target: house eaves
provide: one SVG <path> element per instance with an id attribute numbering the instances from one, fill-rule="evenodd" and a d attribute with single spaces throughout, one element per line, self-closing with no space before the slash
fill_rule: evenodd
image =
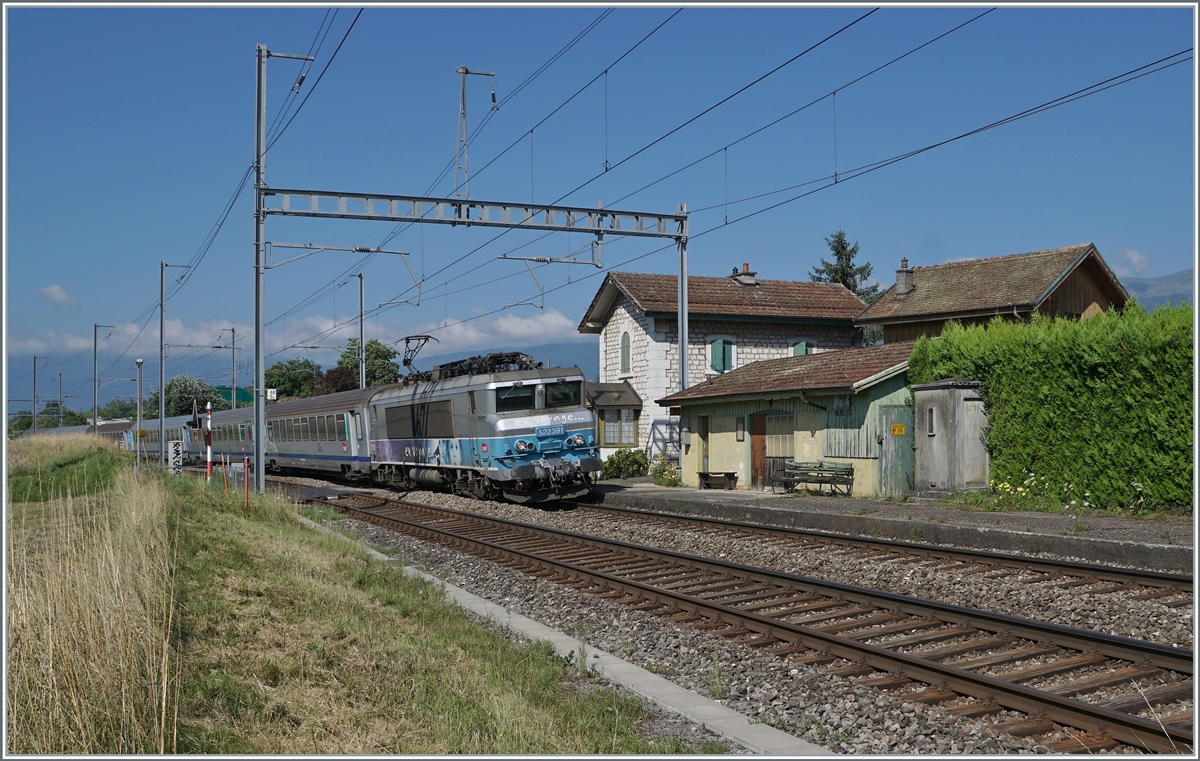
<path id="1" fill-rule="evenodd" d="M 908 368 L 908 362 L 907 360 L 853 384 L 852 389 L 854 394 L 871 386 L 907 372 Z"/>

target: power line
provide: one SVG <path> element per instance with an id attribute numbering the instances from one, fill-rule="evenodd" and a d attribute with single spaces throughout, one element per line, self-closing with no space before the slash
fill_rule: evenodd
<path id="1" fill-rule="evenodd" d="M 993 12 L 996 8 L 991 8 L 943 33 L 871 70 L 866 73 L 762 126 L 694 161 L 655 180 L 632 192 L 614 201 L 614 205 L 631 197 L 734 146 L 796 115 L 839 92 L 845 90 L 853 85 L 894 64 Z"/>
<path id="2" fill-rule="evenodd" d="M 372 253 L 365 256 L 345 269 L 339 276 L 328 282 L 282 313 L 276 316 L 265 324 L 269 326 L 320 300 L 336 289 L 338 283 L 348 274 L 363 270 L 376 256 Z M 611 13 L 613 9 L 607 9 L 533 72 L 513 91 L 501 99 L 498 106 L 502 106 L 511 100 L 569 51 Z M 424 195 L 429 195 L 455 165 L 455 159 L 451 159 L 427 189 Z M 497 110 L 490 110 L 468 141 L 468 145 L 472 144 L 482 133 Z M 376 247 L 382 247 L 410 227 L 412 223 L 401 223 Z"/>
<path id="3" fill-rule="evenodd" d="M 529 136 L 539 127 L 552 117 L 607 73 L 658 31 L 683 10 L 682 8 L 673 13 L 631 47 L 599 73 L 560 104 L 502 151 L 494 157 L 481 168 L 474 173 L 476 177 Z"/>
<path id="4" fill-rule="evenodd" d="M 1193 51 L 1190 48 L 1035 106 L 984 126 L 926 146 L 856 168 L 840 176 L 838 182 L 832 182 L 815 189 L 744 215 L 728 222 L 715 225 L 691 236 L 690 239 L 699 238 L 731 224 L 737 223 L 792 202 L 950 143 L 1050 110 L 1186 62 L 1193 58 L 1189 55 L 1176 61 L 1166 62 Z M 614 269 L 675 247 L 673 243 L 658 248 L 589 274 L 567 283 L 547 289 L 542 293 L 552 293 L 608 272 Z M 432 329 L 431 333 L 505 311 L 509 307 L 502 307 Z M 709 210 L 720 208 L 719 204 L 704 209 Z"/>
<path id="5" fill-rule="evenodd" d="M 877 7 L 817 42 L 781 64 L 675 127 L 610 167 L 615 168 L 625 163 L 740 94 L 852 27 L 877 11 Z M 428 277 L 434 277 L 466 259 L 510 232 L 511 228 L 498 234 L 434 272 Z M 557 203 L 603 176 L 607 170 L 601 172 L 552 202 Z M 390 300 L 398 300 L 412 289 L 409 288 Z"/>
<path id="6" fill-rule="evenodd" d="M 253 163 L 244 172 L 230 198 L 224 207 L 217 221 L 188 263 L 188 267 L 180 277 L 174 281 L 168 291 L 164 296 L 165 300 L 169 299 L 185 286 L 211 248 L 253 173 Z M 344 35 L 337 48 L 304 98 L 283 127 L 268 146 L 266 151 L 279 139 L 314 91 L 338 53 L 362 12 L 361 8 Z M 106 372 L 124 357 L 144 330 L 157 305 L 156 301 L 128 325 L 136 324 L 146 315 L 146 321 L 127 347 L 105 371 Z M 318 50 L 325 40 L 322 36 Z M 329 28 L 333 28 L 331 19 Z M 118 334 L 129 328 L 125 327 Z M 318 36 L 322 32 L 319 27 Z M 303 82 L 303 74 L 299 81 Z"/>

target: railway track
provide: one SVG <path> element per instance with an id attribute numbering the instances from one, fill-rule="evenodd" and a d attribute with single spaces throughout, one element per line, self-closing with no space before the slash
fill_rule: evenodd
<path id="1" fill-rule="evenodd" d="M 857 556 L 863 559 L 897 560 L 901 556 L 947 561 L 943 566 L 960 573 L 983 574 L 1004 571 L 1014 571 L 1022 574 L 1025 582 L 1034 583 L 1062 579 L 1061 588 L 1072 588 L 1110 582 L 1112 586 L 1087 590 L 1091 595 L 1122 591 L 1134 592 L 1133 600 L 1159 599 L 1168 607 L 1181 607 L 1193 603 L 1193 577 L 1184 574 L 1053 559 L 1030 557 L 987 551 L 935 546 L 905 541 L 851 536 L 815 530 L 773 526 L 698 516 L 666 514 L 651 511 L 583 503 L 570 503 L 575 510 L 627 521 L 633 520 L 681 526 L 714 534 L 739 534 L 745 536 L 766 537 L 786 548 L 804 549 L 844 547 L 862 550 Z"/>
<path id="2" fill-rule="evenodd" d="M 1155 752 L 1189 753 L 1193 745 L 1190 713 L 1151 722 L 1135 712 L 1192 695 L 1193 654 L 1189 650 L 1045 623 L 632 544 L 379 497 L 357 494 L 307 500 L 332 507 L 354 518 L 437 542 L 640 609 L 650 611 L 775 655 L 811 665 L 828 665 L 834 675 L 865 678 L 859 683 L 880 688 L 910 688 L 916 682 L 927 686 L 905 698 L 943 706 L 941 710 L 966 717 L 982 717 L 1013 709 L 1025 717 L 997 724 L 995 728 L 1023 736 L 1048 734 L 1057 724 L 1083 732 L 1048 748 L 1053 751 L 1098 751 L 1124 743 Z M 1087 695 L 1122 686 L 1131 688 L 1127 695 L 1088 703 Z M 929 554 L 914 562 L 943 563 L 947 559 Z M 1146 690 L 1139 683 L 1157 682 Z"/>

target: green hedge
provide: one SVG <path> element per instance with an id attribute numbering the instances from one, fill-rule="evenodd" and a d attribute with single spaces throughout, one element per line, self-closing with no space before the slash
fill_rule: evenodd
<path id="1" fill-rule="evenodd" d="M 909 381 L 913 384 L 958 377 L 983 381 L 990 428 L 986 436 L 994 482 L 1028 483 L 1047 496 L 1103 508 L 1183 507 L 1191 511 L 1193 483 L 1193 314 L 1191 306 L 1161 307 L 1151 314 L 1131 302 L 1121 314 L 1110 312 L 1081 321 L 1036 317 L 1026 324 L 995 319 L 985 327 L 948 323 L 938 339 L 919 339 L 910 360 Z"/>

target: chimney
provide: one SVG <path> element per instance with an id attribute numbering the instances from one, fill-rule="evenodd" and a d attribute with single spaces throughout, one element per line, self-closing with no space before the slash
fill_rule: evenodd
<path id="1" fill-rule="evenodd" d="M 738 284 L 745 286 L 757 286 L 755 278 L 756 272 L 750 271 L 748 263 L 743 263 L 742 271 L 739 273 L 735 266 L 732 277 Z"/>
<path id="2" fill-rule="evenodd" d="M 905 295 L 909 293 L 913 290 L 913 270 L 908 267 L 908 262 L 907 258 L 902 258 L 901 267 L 896 272 L 897 295 Z"/>

